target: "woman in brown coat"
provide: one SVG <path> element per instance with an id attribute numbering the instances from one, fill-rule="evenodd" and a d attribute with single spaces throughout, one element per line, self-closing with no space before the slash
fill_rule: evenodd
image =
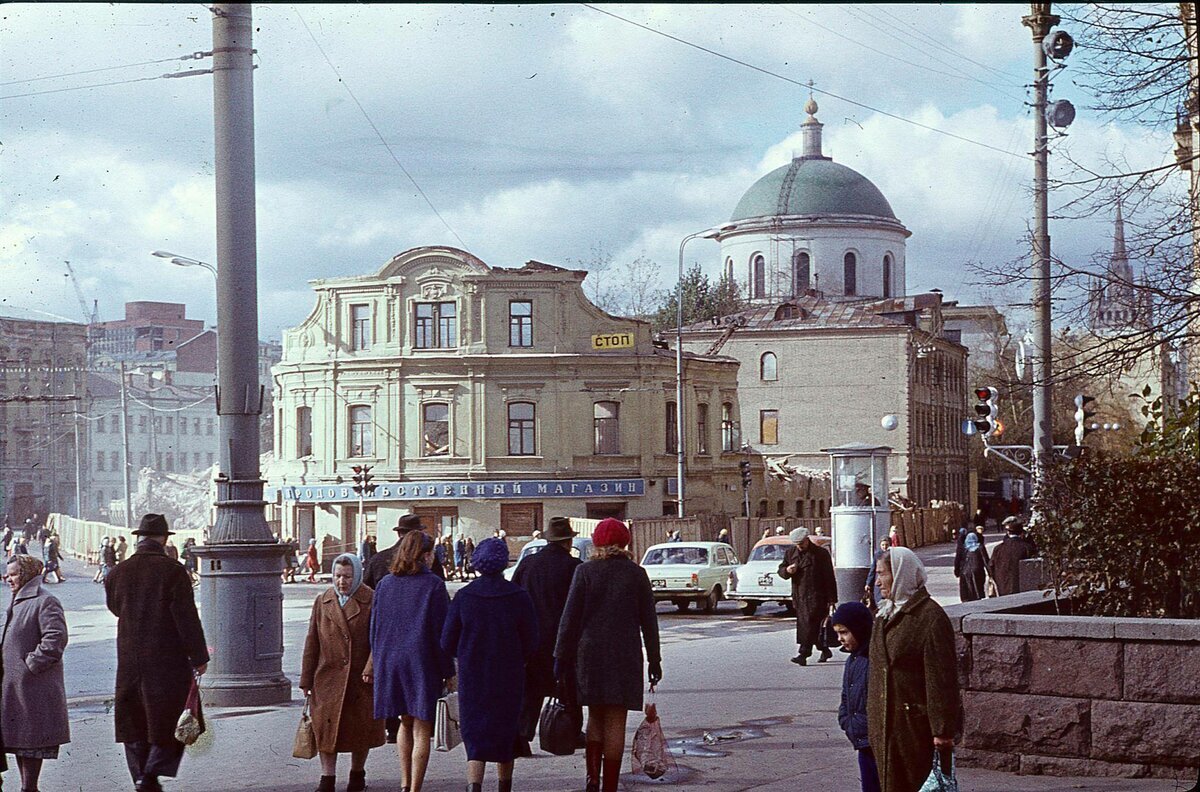
<path id="1" fill-rule="evenodd" d="M 29 555 L 16 555 L 7 560 L 5 574 L 13 595 L 3 629 L 3 680 L 0 707 L 3 734 L 7 751 L 14 754 L 20 771 L 23 791 L 36 792 L 43 760 L 57 758 L 60 746 L 70 741 L 62 659 L 68 638 L 63 609 L 59 601 L 41 588 L 43 563 Z"/>
<path id="2" fill-rule="evenodd" d="M 347 792 L 358 792 L 365 789 L 365 763 L 369 750 L 384 743 L 384 723 L 373 718 L 373 690 L 371 684 L 363 681 L 363 671 L 370 655 L 369 629 L 373 590 L 362 584 L 362 563 L 356 555 L 343 553 L 333 561 L 333 586 L 317 598 L 314 604 L 303 655 L 300 687 L 310 702 L 313 728 L 323 772 L 316 792 L 335 792 L 337 753 L 351 753 L 351 769 Z"/>
<path id="3" fill-rule="evenodd" d="M 932 771 L 934 753 L 950 752 L 960 727 L 960 704 L 953 628 L 943 609 L 931 599 L 925 587 L 926 573 L 923 564 L 909 548 L 893 547 L 878 560 L 876 577 L 882 597 L 870 642 L 870 665 L 868 689 L 868 735 L 876 760 L 883 792 L 918 792 Z"/>

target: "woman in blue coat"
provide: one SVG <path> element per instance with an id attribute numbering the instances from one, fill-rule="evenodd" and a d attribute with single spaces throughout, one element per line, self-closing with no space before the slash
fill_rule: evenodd
<path id="1" fill-rule="evenodd" d="M 400 718 L 401 726 L 397 740 L 397 752 L 400 760 L 402 789 L 406 792 L 420 792 L 428 763 L 436 704 L 446 681 L 454 675 L 453 662 L 441 648 L 439 640 L 445 623 L 449 600 L 445 582 L 430 571 L 434 542 L 424 531 L 411 531 L 404 537 L 393 559 L 389 574 L 379 581 L 371 613 L 370 632 L 371 655 L 363 674 L 364 682 L 374 683 L 374 718 Z"/>
<path id="2" fill-rule="evenodd" d="M 532 600 L 524 589 L 502 577 L 510 555 L 503 539 L 491 538 L 480 543 L 471 557 L 472 566 L 481 576 L 458 592 L 450 606 L 441 640 L 444 651 L 457 658 L 460 727 L 468 758 L 467 779 L 469 792 L 481 792 L 486 762 L 498 763 L 499 792 L 511 792 L 513 767 L 523 701 L 525 666 L 538 647 L 536 616 Z"/>

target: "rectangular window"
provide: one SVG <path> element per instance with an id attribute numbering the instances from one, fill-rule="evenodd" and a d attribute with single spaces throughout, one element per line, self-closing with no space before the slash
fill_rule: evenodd
<path id="1" fill-rule="evenodd" d="M 105 453 L 102 451 L 97 452 L 96 461 L 96 469 L 99 473 L 105 471 Z"/>
<path id="2" fill-rule="evenodd" d="M 163 471 L 163 452 L 155 452 L 155 471 Z"/>
<path id="3" fill-rule="evenodd" d="M 211 437 L 214 433 L 214 429 L 215 419 L 210 417 L 206 419 L 206 435 Z"/>
<path id="4" fill-rule="evenodd" d="M 414 307 L 414 347 L 420 349 L 445 348 L 453 348 L 457 346 L 457 321 L 456 302 L 441 302 L 439 303 L 416 303 Z"/>
<path id="5" fill-rule="evenodd" d="M 532 455 L 536 454 L 535 443 L 535 404 L 524 402 L 517 402 L 508 404 L 508 455 Z"/>
<path id="6" fill-rule="evenodd" d="M 370 305 L 350 305 L 351 319 L 351 350 L 358 351 L 369 349 L 371 340 L 370 315 Z"/>
<path id="7" fill-rule="evenodd" d="M 510 301 L 510 347 L 533 347 L 532 310 L 532 301 Z"/>
<path id="8" fill-rule="evenodd" d="M 201 433 L 201 419 L 197 417 L 194 419 L 193 426 L 193 434 L 199 436 Z"/>
<path id="9" fill-rule="evenodd" d="M 202 464 L 201 461 L 201 452 L 193 452 L 193 464 L 192 466 L 194 470 L 200 469 Z"/>
<path id="10" fill-rule="evenodd" d="M 762 410 L 760 413 L 760 443 L 763 445 L 777 445 L 779 441 L 778 410 Z"/>
<path id="11" fill-rule="evenodd" d="M 312 455 L 312 414 L 311 407 L 301 406 L 296 409 L 296 458 L 302 458 Z"/>
<path id="12" fill-rule="evenodd" d="M 162 434 L 162 417 L 157 415 L 152 417 L 151 427 L 154 434 Z"/>
<path id="13" fill-rule="evenodd" d="M 697 454 L 708 454 L 708 405 L 702 403 L 697 405 Z"/>
<path id="14" fill-rule="evenodd" d="M 174 434 L 174 417 L 166 417 L 165 422 L 165 431 L 167 435 Z"/>
<path id="15" fill-rule="evenodd" d="M 143 451 L 139 453 L 139 468 L 144 468 L 148 466 L 149 460 L 148 452 Z"/>
<path id="16" fill-rule="evenodd" d="M 97 433 L 106 433 L 106 422 L 104 418 L 101 418 L 97 423 Z"/>
<path id="17" fill-rule="evenodd" d="M 210 452 L 206 454 L 206 462 L 207 466 L 211 468 L 214 464 L 214 454 Z"/>
<path id="18" fill-rule="evenodd" d="M 110 470 L 115 472 L 120 470 L 120 457 L 118 452 L 112 451 L 110 454 Z"/>
<path id="19" fill-rule="evenodd" d="M 145 434 L 147 430 L 147 415 L 138 415 L 138 433 Z"/>
<path id="20" fill-rule="evenodd" d="M 179 420 L 179 435 L 188 435 L 188 419 L 181 417 Z"/>
<path id="21" fill-rule="evenodd" d="M 665 448 L 667 453 L 674 454 L 678 453 L 679 448 L 678 437 L 678 426 L 677 422 L 678 418 L 676 403 L 669 400 L 666 404 Z"/>
<path id="22" fill-rule="evenodd" d="M 349 456 L 353 458 L 374 456 L 371 408 L 367 406 L 350 406 L 350 443 Z"/>
<path id="23" fill-rule="evenodd" d="M 620 454 L 619 429 L 619 403 L 610 401 L 603 401 L 594 403 L 594 454 Z"/>
<path id="24" fill-rule="evenodd" d="M 168 472 L 174 472 L 174 456 L 173 452 L 167 452 L 165 456 L 165 470 Z"/>
<path id="25" fill-rule="evenodd" d="M 120 432 L 120 424 L 119 417 L 115 415 L 110 417 L 110 432 L 114 434 Z"/>
<path id="26" fill-rule="evenodd" d="M 422 424 L 423 444 L 422 457 L 450 455 L 449 410 L 448 403 L 425 403 L 422 408 Z"/>
<path id="27" fill-rule="evenodd" d="M 722 403 L 721 429 L 722 435 L 722 452 L 733 452 L 739 450 L 741 444 L 740 433 L 733 416 L 733 404 L 729 402 Z"/>

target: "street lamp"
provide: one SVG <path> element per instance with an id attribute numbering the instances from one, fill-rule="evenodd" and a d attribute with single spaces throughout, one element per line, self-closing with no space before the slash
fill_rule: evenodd
<path id="1" fill-rule="evenodd" d="M 174 265 L 186 267 L 201 267 L 207 270 L 216 278 L 217 276 L 217 270 L 215 266 L 210 263 L 174 254 L 166 251 L 156 250 L 151 253 L 152 256 L 167 259 Z"/>
<path id="2" fill-rule="evenodd" d="M 687 235 L 681 241 L 679 250 L 677 292 L 677 322 L 676 387 L 677 494 L 677 515 L 680 519 L 685 516 L 685 462 L 686 450 L 682 332 L 683 325 L 682 292 L 684 273 L 684 248 L 689 241 L 698 238 L 713 239 L 736 228 L 736 224 L 729 224 L 716 228 L 712 228 Z"/>

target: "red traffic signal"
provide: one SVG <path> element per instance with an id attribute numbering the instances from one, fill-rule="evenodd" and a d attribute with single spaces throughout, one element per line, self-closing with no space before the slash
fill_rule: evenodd
<path id="1" fill-rule="evenodd" d="M 976 397 L 980 400 L 985 401 L 995 398 L 998 394 L 995 388 L 986 386 L 982 387 L 976 388 L 974 392 Z"/>

